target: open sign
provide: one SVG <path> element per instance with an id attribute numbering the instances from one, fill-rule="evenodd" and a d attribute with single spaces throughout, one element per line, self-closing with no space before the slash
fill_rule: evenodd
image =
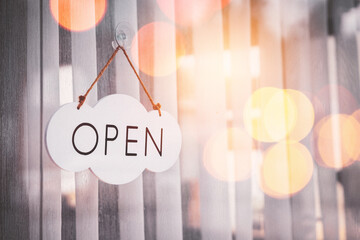
<path id="1" fill-rule="evenodd" d="M 163 110 L 161 118 L 156 110 L 148 112 L 137 100 L 127 95 L 115 94 L 101 99 L 94 108 L 84 104 L 80 110 L 76 109 L 77 103 L 72 103 L 62 106 L 53 116 L 49 122 L 46 134 L 46 143 L 49 154 L 55 163 L 63 169 L 76 172 L 90 168 L 94 174 L 107 183 L 120 184 L 130 182 L 139 176 L 145 168 L 155 172 L 161 172 L 170 168 L 178 158 L 181 146 L 181 132 L 176 120 L 168 113 Z"/>

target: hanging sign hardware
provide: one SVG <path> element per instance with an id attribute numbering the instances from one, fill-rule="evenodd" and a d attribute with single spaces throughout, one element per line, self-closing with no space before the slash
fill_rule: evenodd
<path id="1" fill-rule="evenodd" d="M 117 46 L 109 59 L 105 65 L 101 70 L 89 88 L 84 95 L 80 95 L 79 98 L 79 103 L 77 107 L 78 111 L 84 103 L 86 99 L 86 98 L 94 86 L 103 74 L 110 64 L 115 57 L 118 51 L 121 49 L 127 60 L 137 78 L 146 94 L 151 103 L 153 107 L 153 109 L 158 111 L 160 118 L 161 116 L 161 104 L 159 103 L 155 103 L 152 98 L 145 85 L 141 79 L 130 59 L 125 49 L 126 43 L 127 45 L 129 41 L 126 34 L 126 31 L 121 29 L 122 25 L 118 25 L 117 30 L 116 28 L 115 40 L 118 46 Z"/>
<path id="2" fill-rule="evenodd" d="M 107 62 L 84 95 L 79 96 L 79 102 L 74 102 L 63 105 L 56 111 L 49 121 L 46 130 L 45 137 L 46 147 L 49 154 L 54 163 L 61 168 L 68 171 L 77 172 L 89 169 L 101 180 L 110 184 L 126 184 L 140 176 L 145 169 L 155 172 L 162 172 L 171 168 L 176 162 L 180 153 L 182 140 L 181 131 L 176 118 L 166 111 L 161 111 L 161 105 L 154 102 L 129 57 L 126 50 L 131 42 L 131 29 L 127 29 L 123 24 L 117 28 L 113 47 L 116 43 L 116 48 Z M 101 99 L 93 107 L 85 103 L 87 96 L 115 57 L 120 49 L 123 53 L 149 99 L 154 110 L 148 112 L 138 100 L 130 96 L 122 94 L 112 94 Z"/>

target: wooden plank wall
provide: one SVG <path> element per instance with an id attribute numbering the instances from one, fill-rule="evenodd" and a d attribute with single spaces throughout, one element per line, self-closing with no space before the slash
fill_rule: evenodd
<path id="1" fill-rule="evenodd" d="M 261 69 L 259 78 L 255 84 L 255 89 L 270 86 L 280 88 L 284 88 L 284 78 L 283 74 L 284 70 L 284 61 L 282 55 L 282 28 L 281 24 L 282 18 L 282 4 L 280 0 L 272 0 L 264 4 L 254 4 L 253 7 L 252 12 L 256 19 L 257 35 L 257 40 L 260 51 L 260 67 Z M 291 204 L 289 198 L 281 199 L 276 199 L 266 195 L 264 195 L 264 215 L 265 239 L 291 239 L 293 235 L 292 230 L 292 219 Z M 264 146 L 259 146 L 263 151 Z"/>
<path id="2" fill-rule="evenodd" d="M 328 5 L 326 0 L 318 0 L 314 1 L 309 1 L 309 25 L 310 47 L 311 56 L 310 60 L 311 82 L 312 96 L 316 96 L 317 92 L 330 83 L 330 68 L 328 61 L 330 53 L 328 53 L 328 16 L 329 14 L 327 10 Z M 318 185 L 320 201 L 320 205 L 324 238 L 325 239 L 338 239 L 339 233 L 337 198 L 337 193 L 336 189 L 337 185 L 337 179 L 336 170 L 319 166 L 315 169 L 318 175 L 318 182 L 313 183 Z M 315 149 L 313 152 L 313 157 L 317 163 L 320 157 Z M 330 99 L 322 99 L 322 102 L 326 105 L 330 105 Z M 315 121 L 321 120 L 321 114 L 316 112 Z M 325 183 L 327 187 L 322 187 Z M 317 136 L 313 135 L 314 139 Z"/>
<path id="3" fill-rule="evenodd" d="M 41 75 L 40 79 L 41 83 L 41 129 L 40 136 L 42 140 L 41 145 L 41 200 L 41 212 L 42 216 L 41 227 L 41 231 L 43 239 L 61 239 L 61 181 L 60 170 L 51 159 L 46 149 L 44 134 L 45 134 L 47 124 L 51 117 L 59 107 L 59 26 L 53 19 L 52 15 L 50 12 L 49 1 L 45 0 L 41 0 L 41 36 L 41 51 Z"/>
<path id="4" fill-rule="evenodd" d="M 99 219 L 99 205 L 98 180 L 89 169 L 75 174 L 75 178 L 76 214 L 76 239 L 97 239 L 100 231 L 99 228 L 101 225 Z M 78 96 L 83 95 L 93 80 L 97 77 L 96 38 L 96 33 L 94 28 L 84 32 L 71 32 L 71 39 L 72 70 L 73 78 L 73 97 L 74 101 L 78 101 Z M 97 86 L 95 86 L 86 99 L 86 103 L 93 107 L 97 101 Z M 88 3 L 91 10 L 94 9 L 94 20 L 95 18 L 95 3 Z M 74 4 L 82 4 L 81 1 L 71 3 Z M 75 19 L 77 18 L 71 15 L 71 19 Z M 78 13 L 72 12 L 73 15 Z"/>
<path id="5" fill-rule="evenodd" d="M 63 173 L 51 160 L 44 143 L 44 136 L 49 119 L 59 106 L 61 94 L 59 78 L 64 64 L 72 64 L 72 100 L 85 92 L 114 50 L 111 44 L 114 38 L 114 29 L 118 23 L 125 22 L 135 33 L 143 26 L 154 21 L 171 22 L 161 11 L 155 0 L 148 1 L 140 0 L 109 1 L 106 15 L 97 27 L 83 33 L 60 30 L 49 11 L 49 0 L 7 1 L 0 1 L 0 73 L 0 171 L 0 239 L 215 239 L 254 239 L 254 226 L 263 220 L 254 218 L 253 191 L 257 184 L 254 177 L 235 184 L 218 180 L 207 171 L 203 163 L 204 149 L 209 139 L 220 131 L 232 127 L 242 128 L 242 110 L 246 99 L 255 89 L 268 86 L 296 89 L 314 95 L 322 88 L 332 82 L 331 72 L 336 72 L 337 83 L 347 88 L 360 101 L 358 46 L 355 28 L 345 28 L 345 17 L 355 5 L 353 0 L 306 0 L 302 1 L 270 0 L 266 1 L 234 0 L 225 8 L 200 26 L 195 25 L 180 29 L 188 37 L 186 42 L 190 57 L 190 69 L 183 68 L 165 77 L 150 76 L 144 73 L 140 74 L 155 101 L 161 103 L 164 110 L 177 117 L 183 128 L 183 148 L 179 161 L 167 172 L 157 174 L 146 171 L 133 182 L 120 186 L 110 185 L 99 181 L 89 170 L 74 174 Z M 301 192 L 288 198 L 278 200 L 264 194 L 262 210 L 265 239 L 339 239 L 343 230 L 339 227 L 342 208 L 338 208 L 340 196 L 336 185 L 340 182 L 344 190 L 346 227 L 346 239 L 359 239 L 360 198 L 357 193 L 360 183 L 357 179 L 360 164 L 356 163 L 339 172 L 316 165 L 317 178 L 313 178 Z M 138 99 L 151 111 L 151 106 L 121 51 L 86 100 L 92 106 L 101 98 L 113 93 L 123 93 Z M 250 73 L 251 44 L 260 48 L 260 76 L 254 78 Z M 74 187 L 75 206 L 65 205 L 66 194 L 62 191 L 69 180 Z M 328 60 L 332 55 L 328 50 L 329 33 L 334 35 L 336 63 L 334 70 Z M 227 77 L 223 68 L 224 52 L 230 48 L 231 76 Z M 314 159 L 318 158 L 311 134 L 303 143 L 310 149 Z M 172 57 L 177 58 L 175 35 L 170 43 Z M 154 57 L 161 53 L 162 46 L 154 46 Z M 333 96 L 322 101 L 329 106 Z M 258 150 L 265 150 L 268 145 L 260 145 Z M 339 104 L 340 113 L 347 108 Z M 135 43 L 133 52 L 140 54 Z M 321 211 L 321 217 L 317 219 L 317 211 Z M 247 151 L 254 151 L 250 144 Z M 318 199 L 320 204 L 319 210 L 316 205 Z M 75 222 L 72 227 L 67 221 Z M 168 4 L 174 6 L 174 0 Z"/>
<path id="6" fill-rule="evenodd" d="M 227 11 L 229 33 L 228 40 L 228 49 L 230 53 L 230 60 L 231 64 L 230 73 L 226 80 L 227 86 L 226 96 L 228 103 L 227 110 L 232 112 L 232 119 L 228 119 L 228 128 L 239 129 L 239 134 L 245 134 L 243 119 L 243 111 L 246 101 L 250 97 L 252 90 L 251 61 L 251 20 L 250 1 L 246 0 L 233 0 Z M 240 154 L 234 158 L 238 163 L 234 171 L 240 172 L 239 175 L 243 172 L 250 171 L 248 178 L 243 179 L 235 183 L 235 206 L 234 213 L 229 213 L 235 215 L 235 225 L 232 230 L 237 239 L 253 239 L 253 232 L 252 234 L 253 221 L 252 186 L 257 182 L 251 176 L 251 163 L 252 159 L 248 162 L 241 158 L 251 157 L 253 152 L 252 141 L 243 142 L 236 139 L 244 139 L 239 136 L 235 136 L 229 139 L 234 145 L 238 144 L 242 146 L 233 146 L 233 148 L 239 150 L 240 153 L 246 152 L 247 154 Z"/>
<path id="7" fill-rule="evenodd" d="M 198 176 L 200 196 L 200 229 L 202 239 L 232 239 L 230 216 L 228 186 L 227 182 L 221 181 L 212 176 L 205 168 L 203 163 L 205 147 L 210 138 L 227 128 L 226 109 L 226 84 L 223 66 L 224 48 L 223 35 L 218 33 L 222 31 L 223 23 L 221 11 L 200 26 L 192 25 L 192 43 L 195 62 L 195 107 L 198 132 L 197 130 L 198 137 L 199 157 L 198 161 L 199 171 Z"/>
<path id="8" fill-rule="evenodd" d="M 360 89 L 359 82 L 359 62 L 357 49 L 358 49 L 356 38 L 356 25 L 351 25 L 357 20 L 353 16 L 349 23 L 349 14 L 355 3 L 354 1 L 346 0 L 341 1 L 337 0 L 331 0 L 330 17 L 331 15 L 333 26 L 333 32 L 336 44 L 336 64 L 338 84 L 349 90 L 359 103 L 360 99 L 359 94 Z M 343 169 L 339 174 L 339 179 L 344 189 L 345 205 L 346 227 L 346 235 L 347 239 L 356 239 L 360 237 L 359 230 L 359 224 L 360 212 L 357 204 L 360 200 L 359 195 L 354 192 L 354 189 L 358 189 L 360 186 L 360 182 L 356 176 L 360 170 L 360 165 L 357 161 L 351 167 Z M 344 112 L 348 107 L 340 102 L 339 105 L 340 112 Z M 359 108 L 359 104 L 355 107 Z"/>
<path id="9" fill-rule="evenodd" d="M 0 42 L 0 52 L 2 56 L 0 63 L 1 78 L 0 85 L 0 151 L 1 155 L 0 172 L 0 239 L 7 239 L 15 238 L 20 239 L 26 239 L 29 235 L 29 206 L 26 202 L 29 200 L 27 162 L 27 148 L 28 140 L 23 137 L 28 135 L 26 126 L 27 116 L 27 90 L 26 86 L 27 62 L 26 56 L 27 50 L 27 38 L 26 34 L 27 30 L 27 17 L 26 13 L 27 3 L 23 1 L 21 2 L 8 2 L 2 1 L 0 4 L 0 17 L 1 21 L 0 28 L 1 35 Z M 11 25 L 16 25 L 18 28 L 10 28 Z M 32 233 L 37 230 L 31 229 Z M 35 99 L 31 99 L 33 104 Z"/>

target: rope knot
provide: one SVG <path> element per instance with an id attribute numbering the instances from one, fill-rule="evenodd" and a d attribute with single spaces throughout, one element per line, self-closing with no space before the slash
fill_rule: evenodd
<path id="1" fill-rule="evenodd" d="M 161 115 L 161 109 L 160 111 L 161 107 L 161 104 L 159 103 L 155 104 L 153 104 L 153 108 L 154 110 L 158 110 L 159 114 L 160 117 Z"/>
<path id="2" fill-rule="evenodd" d="M 79 103 L 77 107 L 78 111 L 80 108 L 83 104 L 85 102 L 86 96 L 80 95 L 79 98 Z"/>

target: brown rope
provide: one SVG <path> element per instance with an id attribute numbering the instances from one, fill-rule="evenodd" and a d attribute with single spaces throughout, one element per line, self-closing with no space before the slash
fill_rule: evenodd
<path id="1" fill-rule="evenodd" d="M 152 105 L 154 110 L 158 110 L 159 116 L 161 116 L 161 107 L 160 103 L 155 104 L 153 100 L 140 77 L 137 72 L 130 59 L 126 51 L 123 47 L 119 45 L 115 50 L 110 58 L 106 64 L 102 69 L 90 87 L 85 94 L 86 95 L 80 95 L 79 98 L 79 103 L 77 107 L 79 110 L 85 101 L 87 96 L 101 76 L 102 76 L 104 72 L 108 67 L 111 62 L 114 58 L 118 51 L 121 49 L 123 52 L 135 74 L 140 83 L 149 99 Z"/>
<path id="2" fill-rule="evenodd" d="M 134 72 L 136 76 L 148 97 L 152 105 L 154 110 L 158 110 L 159 114 L 160 117 L 161 115 L 161 109 L 160 111 L 161 106 L 160 103 L 155 104 L 152 98 L 146 88 L 143 82 L 140 78 L 140 77 L 137 72 L 130 59 L 126 51 L 123 47 L 120 46 L 120 47 L 127 59 Z"/>

